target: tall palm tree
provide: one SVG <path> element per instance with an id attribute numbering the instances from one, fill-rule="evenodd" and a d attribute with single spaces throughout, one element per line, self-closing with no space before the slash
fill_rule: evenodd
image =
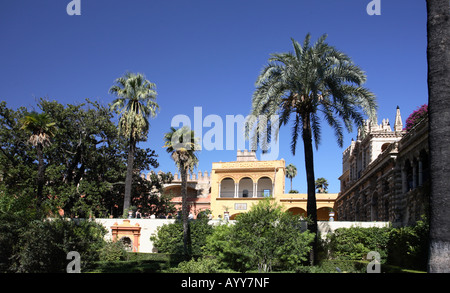
<path id="1" fill-rule="evenodd" d="M 450 216 L 449 212 L 450 206 L 450 199 L 448 193 L 450 186 L 449 178 L 450 174 L 448 166 L 450 166 L 450 149 L 448 145 L 450 138 L 450 4 L 448 0 L 427 0 L 427 32 L 428 46 L 427 50 L 429 103 L 428 113 L 429 117 L 429 137 L 431 180 L 430 209 L 430 244 L 428 266 L 428 272 L 445 273 L 450 273 Z"/>
<path id="2" fill-rule="evenodd" d="M 164 135 L 164 146 L 176 164 L 180 172 L 181 178 L 182 211 L 183 229 L 183 247 L 185 256 L 191 256 L 191 250 L 190 231 L 188 219 L 189 209 L 187 202 L 187 176 L 188 172 L 193 170 L 198 164 L 198 158 L 196 154 L 200 147 L 198 143 L 199 139 L 195 137 L 195 133 L 188 126 L 183 126 L 182 128 L 176 129 L 172 127 L 169 132 Z"/>
<path id="3" fill-rule="evenodd" d="M 320 112 L 328 124 L 333 128 L 339 147 L 343 146 L 343 127 L 351 133 L 353 123 L 359 126 L 363 125 L 363 115 L 374 118 L 376 114 L 376 103 L 375 96 L 367 89 L 362 86 L 366 80 L 366 75 L 347 55 L 326 43 L 326 35 L 321 36 L 314 45 L 310 45 L 310 34 L 307 34 L 302 46 L 292 38 L 293 52 L 271 54 L 268 65 L 264 67 L 256 81 L 256 88 L 252 100 L 252 117 L 266 117 L 262 120 L 268 121 L 274 115 L 279 115 L 280 125 L 287 125 L 290 119 L 293 119 L 291 150 L 295 156 L 297 140 L 300 133 L 304 146 L 305 165 L 307 180 L 307 214 L 311 221 L 308 225 L 309 230 L 317 235 L 317 219 L 313 152 L 312 141 L 314 137 L 316 150 L 321 138 Z M 258 120 L 247 128 L 259 133 L 268 127 L 266 123 L 259 126 Z M 310 259 L 313 264 L 316 260 L 316 242 L 312 250 Z"/>
<path id="4" fill-rule="evenodd" d="M 324 193 L 327 189 L 329 184 L 328 185 L 327 179 L 326 179 L 322 177 L 320 178 L 319 178 L 315 181 L 316 189 L 318 189 L 320 193 Z"/>
<path id="5" fill-rule="evenodd" d="M 297 169 L 295 165 L 291 164 L 289 164 L 286 168 L 286 177 L 290 179 L 290 190 L 292 190 L 292 180 L 297 174 Z"/>
<path id="6" fill-rule="evenodd" d="M 43 148 L 51 145 L 51 138 L 55 135 L 56 129 L 57 131 L 56 123 L 52 121 L 51 117 L 45 113 L 38 113 L 34 111 L 26 114 L 21 121 L 22 127 L 20 128 L 30 133 L 29 143 L 35 147 L 36 149 L 38 160 L 37 190 L 37 195 L 38 201 L 37 205 L 39 208 L 43 201 L 43 188 L 45 181 L 44 175 L 45 171 L 44 161 L 43 156 Z"/>
<path id="7" fill-rule="evenodd" d="M 127 162 L 127 170 L 125 184 L 125 188 L 123 212 L 125 213 L 129 208 L 131 200 L 131 194 L 133 171 L 134 159 L 137 142 L 144 140 L 147 136 L 149 128 L 149 118 L 154 118 L 159 108 L 156 99 L 157 94 L 155 90 L 155 84 L 148 81 L 144 75 L 139 73 L 131 73 L 127 72 L 125 75 L 115 80 L 115 84 L 110 88 L 109 92 L 117 97 L 111 105 L 111 109 L 120 115 L 119 122 L 119 133 L 128 138 L 129 148 Z"/>

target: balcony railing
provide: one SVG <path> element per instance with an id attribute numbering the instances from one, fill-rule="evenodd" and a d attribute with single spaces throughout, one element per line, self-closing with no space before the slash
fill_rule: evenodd
<path id="1" fill-rule="evenodd" d="M 235 193 L 234 191 L 221 191 L 219 197 L 220 198 L 235 198 Z M 256 196 L 254 197 L 259 198 L 270 197 L 272 194 L 272 192 L 268 190 L 266 191 L 262 191 L 256 192 Z M 252 191 L 248 191 L 248 193 L 243 193 L 242 191 L 236 195 L 237 198 L 254 198 L 253 193 Z"/>

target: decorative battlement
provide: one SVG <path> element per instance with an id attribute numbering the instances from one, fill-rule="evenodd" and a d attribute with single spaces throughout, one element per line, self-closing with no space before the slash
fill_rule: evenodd
<path id="1" fill-rule="evenodd" d="M 187 177 L 187 181 L 194 181 L 200 183 L 206 182 L 204 183 L 206 183 L 210 181 L 210 176 L 206 170 L 203 174 L 200 170 L 197 174 L 193 173 L 189 173 Z M 174 178 L 171 183 L 174 183 L 181 182 L 181 177 L 178 173 L 174 173 L 176 174 L 173 174 Z M 151 173 L 155 173 L 152 171 L 146 174 L 141 174 L 141 177 L 150 180 Z M 158 174 L 161 172 L 163 171 L 159 171 Z"/>
<path id="2" fill-rule="evenodd" d="M 256 152 L 254 151 L 243 150 L 243 151 L 238 150 L 237 153 L 237 157 L 236 161 L 258 161 L 256 156 Z"/>
<path id="3" fill-rule="evenodd" d="M 200 171 L 199 170 L 197 174 L 193 173 L 189 173 L 187 177 L 187 181 L 196 181 L 200 183 L 201 182 L 209 182 L 210 180 L 210 175 L 209 175 L 207 170 L 203 173 Z M 172 183 L 177 182 L 181 182 L 181 175 L 180 175 L 177 173 L 175 173 L 174 176 Z"/>

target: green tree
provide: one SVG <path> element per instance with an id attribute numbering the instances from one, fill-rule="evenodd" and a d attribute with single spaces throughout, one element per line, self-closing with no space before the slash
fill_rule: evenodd
<path id="1" fill-rule="evenodd" d="M 13 257 L 14 261 L 10 268 L 12 271 L 22 273 L 52 273 L 65 272 L 68 263 L 67 258 L 67 252 L 74 251 L 80 252 L 81 270 L 83 270 L 91 265 L 99 259 L 99 252 L 105 246 L 104 236 L 107 231 L 102 225 L 92 221 L 81 220 L 80 222 L 71 221 L 61 218 L 56 218 L 51 220 L 37 220 L 30 222 L 22 232 L 18 241 L 17 250 Z"/>
<path id="2" fill-rule="evenodd" d="M 158 227 L 157 230 L 156 235 L 151 236 L 151 240 L 160 253 L 166 253 L 171 254 L 184 255 L 184 233 L 183 222 L 177 219 L 174 223 L 169 224 Z M 207 237 L 213 233 L 213 226 L 208 223 L 208 219 L 202 218 L 203 219 L 190 220 L 189 222 L 192 241 L 191 245 L 192 255 L 198 256 L 203 253 L 203 249 L 206 244 Z"/>
<path id="3" fill-rule="evenodd" d="M 39 208 L 44 200 L 43 189 L 45 182 L 45 166 L 44 159 L 43 148 L 51 144 L 51 138 L 54 136 L 57 129 L 55 125 L 56 124 L 48 114 L 44 113 L 31 112 L 26 115 L 22 120 L 22 129 L 27 132 L 31 133 L 29 139 L 29 143 L 35 147 L 37 152 L 38 165 L 37 186 L 37 205 Z"/>
<path id="4" fill-rule="evenodd" d="M 448 0 L 427 0 L 427 39 L 428 83 L 429 99 L 428 103 L 429 133 L 431 191 L 430 196 L 430 253 L 428 267 L 428 271 L 439 273 L 450 272 L 450 233 L 449 194 L 450 183 L 448 179 L 450 175 L 449 167 L 450 163 L 450 148 L 446 147 L 450 139 L 450 23 L 450 4 Z"/>
<path id="5" fill-rule="evenodd" d="M 0 104 L 0 193 L 6 197 L 15 195 L 16 196 L 36 197 L 36 191 L 37 169 L 35 165 L 36 157 L 36 149 L 31 146 L 27 141 L 30 137 L 28 133 L 22 130 L 22 119 L 28 112 L 25 107 L 21 107 L 16 110 L 9 109 L 3 100 Z M 36 207 L 36 202 L 32 204 Z"/>
<path id="6" fill-rule="evenodd" d="M 156 101 L 156 96 L 155 85 L 146 79 L 144 75 L 127 72 L 123 77 L 116 79 L 115 84 L 108 91 L 118 97 L 113 102 L 111 106 L 120 116 L 119 121 L 119 132 L 128 139 L 129 146 L 127 164 L 127 170 L 125 182 L 125 186 L 124 203 L 123 208 L 124 212 L 129 208 L 131 200 L 132 180 L 134 167 L 134 159 L 136 148 L 136 143 L 146 138 L 149 128 L 149 123 L 148 118 L 155 117 L 159 107 Z"/>
<path id="7" fill-rule="evenodd" d="M 289 164 L 286 168 L 286 177 L 290 179 L 290 190 L 292 190 L 292 180 L 297 174 L 297 169 L 294 164 Z"/>
<path id="8" fill-rule="evenodd" d="M 112 120 L 114 115 L 110 107 L 88 100 L 77 105 L 63 104 L 45 99 L 40 99 L 37 106 L 42 112 L 52 117 L 58 130 L 52 138 L 52 144 L 44 148 L 45 166 L 45 183 L 43 192 L 47 207 L 54 213 L 63 208 L 65 215 L 73 217 L 105 216 L 109 214 L 116 216 L 122 215 L 124 184 L 126 171 L 127 147 L 127 140 L 118 134 L 117 127 Z M 36 196 L 35 181 L 37 177 L 36 148 L 26 142 L 29 137 L 22 129 L 22 119 L 27 112 L 25 108 L 13 110 L 7 108 L 3 101 L 0 105 L 0 175 L 0 192 L 4 192 L 4 196 Z M 134 174 L 133 190 L 135 205 L 156 204 L 161 211 L 169 199 L 160 200 L 152 191 L 155 187 L 159 190 L 169 177 L 165 175 L 157 178 L 151 176 L 150 180 L 143 179 L 138 174 Z M 147 170 L 158 167 L 157 156 L 153 150 L 136 147 L 134 165 L 137 170 Z"/>
<path id="9" fill-rule="evenodd" d="M 268 120 L 274 115 L 279 115 L 280 125 L 287 125 L 290 119 L 293 119 L 291 150 L 294 156 L 298 137 L 301 133 L 304 149 L 304 153 L 307 182 L 307 215 L 312 220 L 308 227 L 311 232 L 317 235 L 317 220 L 314 167 L 312 139 L 317 149 L 321 138 L 321 123 L 320 114 L 333 129 L 339 146 L 343 146 L 343 131 L 344 127 L 351 133 L 353 122 L 359 126 L 363 125 L 363 113 L 372 119 L 376 114 L 376 103 L 374 95 L 367 89 L 362 86 L 366 80 L 366 75 L 347 55 L 326 43 L 326 35 L 321 36 L 315 44 L 310 45 L 310 37 L 308 33 L 302 45 L 292 39 L 294 52 L 272 54 L 267 65 L 263 69 L 256 81 L 256 89 L 253 95 L 251 114 L 255 117 L 264 117 Z M 268 124 L 259 125 L 254 128 L 250 124 L 249 129 L 254 129 L 259 133 L 266 128 Z M 312 263 L 316 260 L 316 249 L 312 249 Z"/>
<path id="10" fill-rule="evenodd" d="M 278 269 L 294 269 L 307 259 L 315 235 L 307 231 L 303 231 L 302 226 L 303 223 L 299 216 L 284 212 L 281 206 L 277 205 L 270 199 L 265 199 L 252 207 L 248 212 L 239 215 L 234 225 L 222 225 L 216 228 L 214 234 L 207 238 L 206 251 L 218 257 L 220 261 L 227 263 L 233 269 L 241 271 L 249 270 L 257 268 L 261 272 L 267 272 L 272 271 L 275 267 Z"/>
<path id="11" fill-rule="evenodd" d="M 187 176 L 188 172 L 193 170 L 198 164 L 198 159 L 196 153 L 200 147 L 198 144 L 198 138 L 195 137 L 195 133 L 186 126 L 178 129 L 171 127 L 170 132 L 166 133 L 164 137 L 164 146 L 176 164 L 180 172 L 181 178 L 182 211 L 183 225 L 184 239 L 183 237 L 184 251 L 185 255 L 187 256 L 191 255 L 190 240 L 190 235 L 188 219 L 189 207 L 187 201 Z"/>
<path id="12" fill-rule="evenodd" d="M 329 184 L 328 183 L 326 178 L 320 177 L 315 182 L 315 186 L 319 193 L 323 193 L 326 192 Z"/>
<path id="13" fill-rule="evenodd" d="M 142 178 L 138 176 L 134 179 L 136 183 L 134 188 L 136 196 L 132 200 L 133 206 L 136 206 L 139 211 L 143 214 L 147 213 L 156 215 L 174 213 L 176 210 L 173 203 L 171 202 L 172 196 L 168 195 L 163 192 L 163 188 L 164 184 L 169 184 L 173 180 L 173 176 L 169 171 L 168 173 L 160 172 L 156 173 L 152 171 L 147 178 Z"/>
<path id="14" fill-rule="evenodd" d="M 49 180 L 47 193 L 53 195 L 54 208 L 62 208 L 66 215 L 84 217 L 91 215 L 99 215 L 111 210 L 111 206 L 119 201 L 120 193 L 123 189 L 124 176 L 126 169 L 124 157 L 126 153 L 126 140 L 117 134 L 117 126 L 112 122 L 113 114 L 110 108 L 89 100 L 75 105 L 69 104 L 65 105 L 45 99 L 41 99 L 38 104 L 42 111 L 54 117 L 59 130 L 53 139 L 53 145 L 46 150 L 51 163 L 47 167 Z"/>

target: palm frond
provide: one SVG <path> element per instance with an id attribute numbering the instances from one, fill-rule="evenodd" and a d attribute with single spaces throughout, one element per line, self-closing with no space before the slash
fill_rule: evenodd
<path id="1" fill-rule="evenodd" d="M 149 128 L 149 118 L 154 118 L 159 110 L 159 106 L 156 102 L 157 93 L 155 84 L 147 80 L 143 74 L 127 72 L 123 76 L 116 79 L 115 84 L 110 88 L 109 92 L 117 97 L 111 105 L 111 109 L 120 115 L 119 122 L 119 132 L 123 135 L 132 137 L 136 139 L 140 139 L 146 136 Z"/>
<path id="2" fill-rule="evenodd" d="M 317 148 L 321 140 L 321 119 L 317 113 L 323 114 L 323 118 L 334 130 L 339 146 L 343 144 L 343 128 L 351 133 L 354 124 L 361 125 L 365 116 L 371 118 L 376 116 L 377 107 L 375 95 L 362 86 L 367 80 L 365 72 L 359 67 L 354 64 L 349 56 L 326 43 L 327 34 L 320 36 L 315 43 L 311 45 L 311 35 L 307 34 L 302 44 L 291 38 L 294 52 L 278 53 L 271 54 L 267 65 L 263 67 L 255 83 L 256 88 L 253 94 L 251 115 L 258 116 L 280 115 L 279 124 L 288 125 L 291 115 L 296 115 L 293 121 L 291 150 L 294 155 L 299 132 L 305 127 L 310 127 Z M 247 133 L 251 129 L 256 132 L 267 126 L 258 127 L 258 123 L 265 123 L 255 118 L 252 127 L 246 127 Z M 302 116 L 309 115 L 311 125 L 303 126 L 298 114 Z M 254 132 L 253 142 L 258 142 L 260 136 Z M 250 139 L 250 135 L 245 136 Z"/>

